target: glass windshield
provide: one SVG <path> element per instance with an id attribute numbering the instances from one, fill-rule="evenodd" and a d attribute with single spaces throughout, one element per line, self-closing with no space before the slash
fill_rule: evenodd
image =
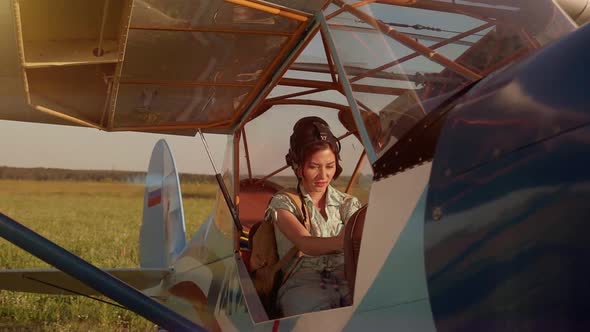
<path id="1" fill-rule="evenodd" d="M 325 12 L 331 36 L 352 88 L 354 97 L 363 117 L 373 147 L 378 156 L 399 139 L 415 124 L 431 110 L 437 107 L 452 92 L 497 70 L 526 57 L 548 43 L 574 30 L 575 26 L 551 0 L 532 1 L 482 0 L 475 1 L 435 0 L 417 0 L 412 4 L 400 5 L 336 0 Z"/>

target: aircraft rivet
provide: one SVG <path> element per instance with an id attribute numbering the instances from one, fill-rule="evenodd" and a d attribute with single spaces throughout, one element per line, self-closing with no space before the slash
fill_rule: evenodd
<path id="1" fill-rule="evenodd" d="M 433 220 L 438 221 L 442 218 L 442 209 L 439 207 L 437 207 L 433 209 L 433 211 L 432 216 Z"/>
<path id="2" fill-rule="evenodd" d="M 396 151 L 394 153 L 396 157 L 398 155 L 398 151 Z"/>
<path id="3" fill-rule="evenodd" d="M 412 142 L 412 138 L 409 138 L 408 141 L 411 142 Z"/>

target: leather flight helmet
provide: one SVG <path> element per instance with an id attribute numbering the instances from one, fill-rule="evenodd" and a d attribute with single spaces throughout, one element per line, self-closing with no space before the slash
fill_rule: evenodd
<path id="1" fill-rule="evenodd" d="M 298 168 L 302 166 L 305 151 L 315 143 L 324 142 L 328 144 L 335 153 L 337 158 L 336 165 L 336 170 L 333 178 L 337 179 L 342 172 L 342 168 L 339 163 L 341 146 L 338 140 L 331 131 L 327 122 L 320 118 L 315 116 L 311 116 L 302 118 L 296 122 L 293 128 L 293 132 L 290 138 L 290 148 L 288 154 L 285 156 L 287 165 L 291 166 L 297 175 Z"/>

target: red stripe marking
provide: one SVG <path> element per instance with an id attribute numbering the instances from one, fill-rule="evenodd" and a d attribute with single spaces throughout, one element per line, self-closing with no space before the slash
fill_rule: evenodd
<path id="1" fill-rule="evenodd" d="M 273 324 L 272 332 L 278 332 L 279 328 L 280 320 L 275 320 Z"/>
<path id="2" fill-rule="evenodd" d="M 150 207 L 154 206 L 161 203 L 161 188 L 160 188 L 156 190 L 148 193 L 148 201 L 147 206 Z"/>

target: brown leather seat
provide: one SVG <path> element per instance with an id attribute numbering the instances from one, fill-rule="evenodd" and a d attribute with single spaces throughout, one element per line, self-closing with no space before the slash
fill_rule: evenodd
<path id="1" fill-rule="evenodd" d="M 250 270 L 250 249 L 251 238 L 255 232 L 259 222 L 263 220 L 266 208 L 270 200 L 275 193 L 282 189 L 281 186 L 269 181 L 264 181 L 259 184 L 257 179 L 245 179 L 240 182 L 239 205 L 239 218 L 244 230 L 249 234 L 247 243 L 240 242 L 240 253 L 247 268 Z"/>
<path id="2" fill-rule="evenodd" d="M 348 220 L 345 227 L 344 243 L 345 273 L 349 286 L 350 294 L 354 295 L 354 291 L 358 260 L 361 242 L 365 219 L 367 208 L 367 204 L 353 214 Z"/>
<path id="3" fill-rule="evenodd" d="M 275 193 L 282 189 L 282 187 L 269 181 L 268 180 L 258 184 L 257 179 L 248 179 L 240 181 L 239 204 L 239 215 L 240 221 L 245 230 L 249 230 L 252 226 L 261 221 L 264 217 L 264 213 L 270 200 Z"/>

